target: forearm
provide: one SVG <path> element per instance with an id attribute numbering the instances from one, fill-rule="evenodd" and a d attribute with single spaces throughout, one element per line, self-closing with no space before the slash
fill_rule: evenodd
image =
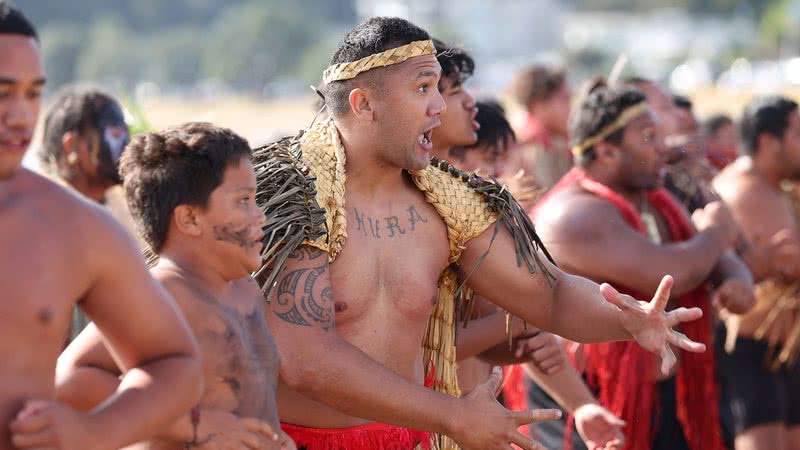
<path id="1" fill-rule="evenodd" d="M 543 329 L 572 341 L 586 343 L 620 341 L 628 340 L 632 338 L 630 334 L 623 326 L 621 321 L 622 315 L 618 308 L 606 301 L 603 297 L 597 284 L 587 279 L 571 275 L 560 271 L 552 289 L 552 300 L 548 323 Z"/>
<path id="2" fill-rule="evenodd" d="M 505 341 L 479 354 L 478 357 L 485 362 L 492 365 L 508 365 L 517 364 L 529 361 L 530 357 L 521 358 L 517 358 L 514 354 L 507 341 Z"/>
<path id="3" fill-rule="evenodd" d="M 534 381 L 539 386 L 552 397 L 555 399 L 558 404 L 570 413 L 572 413 L 580 407 L 590 403 L 599 403 L 591 393 L 578 372 L 571 364 L 567 364 L 564 369 L 552 375 L 548 375 L 541 371 L 533 364 L 523 364 L 526 372 Z"/>
<path id="4" fill-rule="evenodd" d="M 710 278 L 711 282 L 714 287 L 718 287 L 727 280 L 736 279 L 753 287 L 754 282 L 754 278 L 752 273 L 746 264 L 730 250 L 721 256 Z"/>
<path id="5" fill-rule="evenodd" d="M 636 272 L 629 274 L 634 281 L 627 287 L 633 288 L 641 292 L 654 292 L 664 275 L 671 275 L 674 281 L 672 291 L 673 296 L 680 296 L 693 290 L 706 281 L 711 274 L 721 256 L 726 250 L 721 239 L 715 231 L 705 231 L 697 233 L 690 240 L 678 243 L 662 245 L 656 254 L 651 257 L 642 257 L 640 260 L 649 262 L 639 267 L 647 270 L 641 277 Z M 645 284 L 637 280 L 647 280 Z"/>
<path id="6" fill-rule="evenodd" d="M 56 399 L 61 402 L 81 411 L 86 412 L 90 411 L 116 392 L 120 383 L 119 375 L 100 368 L 84 366 L 72 369 L 68 375 L 56 383 Z"/>
<path id="7" fill-rule="evenodd" d="M 91 412 L 94 429 L 106 435 L 116 443 L 115 448 L 123 447 L 143 438 L 152 438 L 168 427 L 182 414 L 186 413 L 198 400 L 202 391 L 202 382 L 198 359 L 187 355 L 177 355 L 164 357 L 141 365 L 126 372 L 120 383 L 116 393 Z"/>
<path id="8" fill-rule="evenodd" d="M 451 429 L 451 423 L 458 399 L 433 391 L 398 375 L 380 364 L 344 340 L 316 347 L 321 351 L 315 354 L 298 348 L 291 361 L 285 359 L 282 363 L 281 374 L 283 381 L 291 388 L 312 399 L 352 416 L 419 430 L 447 434 Z"/>
<path id="9" fill-rule="evenodd" d="M 506 331 L 506 315 L 504 311 L 496 311 L 490 315 L 482 318 L 471 320 L 465 329 L 460 323 L 458 326 L 456 343 L 457 349 L 456 354 L 458 362 L 459 361 L 476 356 L 492 349 L 500 344 L 508 348 L 508 339 Z"/>

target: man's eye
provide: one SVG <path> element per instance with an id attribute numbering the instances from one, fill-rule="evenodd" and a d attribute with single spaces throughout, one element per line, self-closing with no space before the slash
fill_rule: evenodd
<path id="1" fill-rule="evenodd" d="M 418 89 L 418 91 L 423 93 L 427 92 L 428 86 L 427 84 L 423 84 L 425 85 L 421 85 Z"/>

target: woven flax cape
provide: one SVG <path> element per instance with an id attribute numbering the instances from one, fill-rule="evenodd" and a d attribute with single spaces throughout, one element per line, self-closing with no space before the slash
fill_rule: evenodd
<path id="1" fill-rule="evenodd" d="M 542 271 L 551 282 L 553 278 L 540 259 L 539 250 L 546 252 L 525 212 L 504 188 L 491 181 L 459 171 L 444 161 L 433 160 L 431 165 L 422 170 L 409 173 L 417 188 L 424 193 L 426 201 L 433 206 L 447 226 L 450 253 L 449 260 L 450 264 L 439 276 L 438 302 L 428 322 L 426 334 L 422 345 L 427 378 L 433 379 L 433 389 L 454 396 L 460 396 L 457 380 L 455 347 L 456 317 L 462 307 L 463 289 L 458 289 L 466 280 L 455 266 L 468 242 L 495 224 L 495 235 L 501 224 L 510 232 L 515 242 L 517 265 L 525 264 L 530 272 Z M 316 202 L 324 208 L 327 233 L 316 238 L 308 239 L 305 243 L 327 252 L 331 263 L 345 246 L 347 221 L 344 200 L 346 176 L 345 165 L 345 152 L 333 119 L 316 123 L 308 130 L 293 138 L 280 141 L 280 145 L 307 165 L 315 180 Z M 457 449 L 455 443 L 445 436 L 434 436 L 431 445 L 438 449 Z M 256 151 L 255 157 L 257 162 L 261 161 L 260 151 Z"/>

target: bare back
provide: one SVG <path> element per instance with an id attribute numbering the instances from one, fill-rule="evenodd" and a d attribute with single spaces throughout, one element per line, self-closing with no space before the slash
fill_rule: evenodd
<path id="1" fill-rule="evenodd" d="M 346 189 L 347 241 L 342 251 L 330 267 L 337 332 L 347 341 L 392 371 L 419 384 L 423 384 L 424 372 L 422 362 L 421 345 L 427 322 L 435 305 L 439 276 L 448 263 L 449 250 L 446 226 L 436 211 L 424 199 L 423 195 L 409 181 L 391 196 L 373 195 Z M 278 395 L 282 421 L 287 423 L 320 428 L 342 428 L 360 425 L 369 421 L 345 415 L 280 386 Z M 323 266 L 326 261 L 322 256 L 319 263 Z"/>

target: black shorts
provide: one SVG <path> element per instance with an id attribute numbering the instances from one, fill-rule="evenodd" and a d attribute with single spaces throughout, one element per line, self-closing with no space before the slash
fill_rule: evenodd
<path id="1" fill-rule="evenodd" d="M 677 417 L 676 377 L 673 377 L 657 383 L 657 387 L 659 408 L 657 412 L 657 420 L 653 421 L 652 424 L 654 435 L 652 450 L 690 450 L 684 434 L 683 428 Z"/>
<path id="2" fill-rule="evenodd" d="M 721 415 L 728 417 L 730 431 L 738 435 L 750 428 L 767 423 L 780 423 L 792 426 L 800 424 L 800 364 L 774 372 L 768 368 L 768 346 L 766 342 L 741 337 L 737 338 L 734 351 L 729 354 L 724 351 L 725 329 L 719 326 L 715 342 L 720 382 Z"/>
<path id="3" fill-rule="evenodd" d="M 541 443 L 545 448 L 553 450 L 564 448 L 564 439 L 566 428 L 566 414 L 559 420 L 530 424 L 531 437 Z M 562 409 L 558 403 L 526 375 L 525 379 L 528 390 L 528 402 L 529 408 L 542 409 Z M 573 425 L 571 439 L 572 445 L 574 450 L 588 450 Z"/>
<path id="4" fill-rule="evenodd" d="M 659 405 L 657 418 L 652 422 L 654 439 L 651 450 L 689 450 L 682 427 L 677 418 L 675 377 L 659 382 L 657 386 Z M 531 425 L 531 436 L 549 449 L 562 449 L 564 444 L 564 436 L 566 429 L 566 423 L 564 417 L 560 420 L 544 422 Z M 557 402 L 539 387 L 531 379 L 526 379 L 529 386 L 528 390 L 529 407 L 534 408 L 552 408 L 561 409 Z M 574 450 L 588 450 L 573 425 L 571 440 Z"/>

